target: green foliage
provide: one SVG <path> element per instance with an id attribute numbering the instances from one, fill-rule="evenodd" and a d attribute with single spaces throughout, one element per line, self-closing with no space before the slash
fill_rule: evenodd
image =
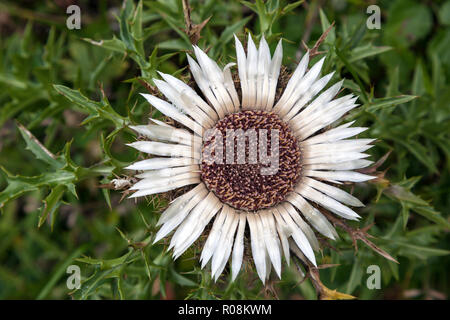
<path id="1" fill-rule="evenodd" d="M 231 284 L 227 273 L 214 284 L 207 270 L 201 270 L 198 263 L 199 248 L 195 246 L 174 262 L 164 243 L 152 244 L 159 214 L 167 204 L 166 198 L 156 196 L 146 201 L 121 200 L 121 193 L 100 187 L 123 173 L 122 168 L 136 159 L 137 154 L 124 144 L 135 139 L 127 125 L 146 122 L 148 117 L 160 117 L 137 93 L 148 91 L 159 70 L 188 80 L 185 52 L 192 53 L 181 0 L 126 2 L 100 1 L 94 6 L 81 1 L 82 30 L 68 30 L 65 26 L 65 8 L 34 3 L 5 1 L 0 7 L 10 20 L 11 30 L 1 29 L 0 54 L 0 224 L 0 298 L 69 298 L 69 294 L 78 299 L 153 299 L 164 298 L 217 299 L 254 299 L 267 297 L 254 271 L 244 272 Z M 375 148 L 371 149 L 372 160 L 392 152 L 380 169 L 385 175 L 375 183 L 355 186 L 354 192 L 367 206 L 359 211 L 364 218 L 359 228 L 375 223 L 370 230 L 375 244 L 398 260 L 399 265 L 387 260 L 360 242 L 356 254 L 349 235 L 340 229 L 341 239 L 332 244 L 337 250 L 323 249 L 319 264 L 340 264 L 320 271 L 321 281 L 328 287 L 363 298 L 405 298 L 411 289 L 418 289 L 418 298 L 448 296 L 449 244 L 450 128 L 450 1 L 379 1 L 383 18 L 381 30 L 368 30 L 365 23 L 367 16 L 365 2 L 355 1 L 342 5 L 332 0 L 319 9 L 319 1 L 298 2 L 278 1 L 206 1 L 191 1 L 191 19 L 196 25 L 212 17 L 201 32 L 198 44 L 223 66 L 235 59 L 233 33 L 243 39 L 248 31 L 258 39 L 264 33 L 273 51 L 278 39 L 283 38 L 285 66 L 291 67 L 302 51 L 301 39 L 311 48 L 322 33 L 335 23 L 319 50 L 326 53 L 323 75 L 336 70 L 332 83 L 345 77 L 344 88 L 360 96 L 361 107 L 347 115 L 346 120 L 357 120 L 357 125 L 370 127 L 365 136 L 378 138 Z M 279 298 L 316 298 L 310 280 L 300 283 L 301 276 L 295 268 L 285 266 L 282 280 L 275 285 Z M 70 293 L 66 286 L 66 268 L 72 264 L 80 265 L 82 272 L 82 288 Z M 382 290 L 370 290 L 365 286 L 367 265 L 379 265 L 382 272 Z"/>

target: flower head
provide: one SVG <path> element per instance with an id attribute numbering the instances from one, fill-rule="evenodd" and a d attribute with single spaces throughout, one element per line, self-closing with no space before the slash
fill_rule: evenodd
<path id="1" fill-rule="evenodd" d="M 370 165 L 365 151 L 371 147 L 372 139 L 349 139 L 368 128 L 352 127 L 353 122 L 335 125 L 343 115 L 357 106 L 355 97 L 351 94 L 336 98 L 342 86 L 342 80 L 325 89 L 334 73 L 320 77 L 324 57 L 308 70 L 309 52 L 305 54 L 286 85 L 278 83 L 283 54 L 280 40 L 272 57 L 267 43 L 262 36 L 258 49 L 249 35 L 247 53 L 236 36 L 236 53 L 239 80 L 234 80 L 230 69 L 236 64 L 230 63 L 222 69 L 199 48 L 194 46 L 196 61 L 188 55 L 190 70 L 199 89 L 199 93 L 179 79 L 167 74 L 160 73 L 163 80 L 153 80 L 167 101 L 148 94 L 142 94 L 150 104 L 180 125 L 173 126 L 151 118 L 152 124 L 131 128 L 151 140 L 133 142 L 131 146 L 154 157 L 134 163 L 126 168 L 142 172 L 136 175 L 140 180 L 130 188 L 135 191 L 130 197 L 142 197 L 188 186 L 194 187 L 174 200 L 162 214 L 158 223 L 160 227 L 154 241 L 159 241 L 175 230 L 170 245 L 176 259 L 192 245 L 211 222 L 212 226 L 200 257 L 202 268 L 210 262 L 212 275 L 217 280 L 231 256 L 232 280 L 239 274 L 243 260 L 245 235 L 249 235 L 252 255 L 258 275 L 263 282 L 269 277 L 272 266 L 280 278 L 283 254 L 289 265 L 291 250 L 298 252 L 312 264 L 316 264 L 314 250 L 320 249 L 315 232 L 331 239 L 338 237 L 336 231 L 319 209 L 321 207 L 345 219 L 357 220 L 360 216 L 350 208 L 364 206 L 358 199 L 336 186 L 346 182 L 364 182 L 374 177 L 353 171 Z"/>

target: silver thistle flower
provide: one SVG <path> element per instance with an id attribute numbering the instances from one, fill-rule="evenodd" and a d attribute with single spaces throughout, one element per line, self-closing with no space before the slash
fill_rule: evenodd
<path id="1" fill-rule="evenodd" d="M 231 255 L 232 280 L 236 278 L 241 268 L 244 254 L 244 235 L 249 232 L 251 240 L 251 251 L 258 275 L 263 282 L 269 277 L 272 265 L 277 275 L 281 278 L 282 254 L 289 265 L 291 249 L 302 253 L 312 264 L 316 264 L 314 251 L 319 249 L 315 231 L 330 239 L 338 237 L 335 229 L 313 203 L 345 219 L 357 220 L 360 216 L 348 206 L 359 207 L 363 205 L 358 199 L 336 186 L 345 182 L 364 182 L 374 177 L 352 171 L 370 165 L 366 151 L 374 139 L 347 139 L 362 132 L 368 128 L 352 127 L 353 122 L 335 126 L 337 121 L 346 113 L 357 106 L 357 98 L 351 94 L 336 98 L 343 80 L 324 90 L 334 73 L 319 78 L 324 58 L 307 70 L 309 62 L 309 52 L 304 55 L 278 99 L 277 90 L 283 54 L 280 40 L 272 57 L 266 41 L 263 36 L 257 49 L 250 35 L 246 54 L 240 41 L 235 36 L 240 93 L 236 90 L 231 71 L 232 62 L 222 69 L 199 48 L 194 46 L 197 62 L 188 55 L 189 66 L 204 99 L 191 87 L 171 75 L 160 73 L 163 80 L 153 80 L 168 102 L 146 93 L 142 94 L 151 105 L 186 128 L 178 128 L 151 118 L 152 124 L 131 128 L 153 141 L 139 141 L 129 144 L 139 151 L 156 156 L 133 164 L 126 168 L 142 172 L 135 176 L 141 180 L 130 188 L 137 191 L 130 197 L 140 197 L 164 192 L 191 185 L 195 187 L 174 200 L 162 214 L 158 223 L 160 227 L 154 241 L 159 241 L 175 230 L 170 243 L 175 259 L 187 250 L 203 232 L 206 226 L 214 219 L 200 258 L 203 268 L 211 261 L 212 278 L 218 279 Z M 206 162 L 203 156 L 206 149 L 219 160 L 225 159 L 225 154 L 219 153 L 217 136 L 206 138 L 205 132 L 219 133 L 222 138 L 230 137 L 229 129 L 241 130 L 277 130 L 278 166 L 275 173 L 263 175 L 260 169 L 267 167 L 262 163 Z M 247 143 L 239 155 L 251 153 L 252 143 Z M 261 134 L 257 134 L 256 144 L 261 143 Z"/>

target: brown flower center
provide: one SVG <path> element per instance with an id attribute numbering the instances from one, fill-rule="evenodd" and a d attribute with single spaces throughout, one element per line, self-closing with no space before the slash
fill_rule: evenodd
<path id="1" fill-rule="evenodd" d="M 202 148 L 201 176 L 208 189 L 215 193 L 221 201 L 237 209 L 249 211 L 255 211 L 273 206 L 284 200 L 287 194 L 293 190 L 300 175 L 301 167 L 301 156 L 299 146 L 295 137 L 287 124 L 275 114 L 263 111 L 253 111 L 248 110 L 227 115 L 219 121 L 204 141 Z"/>

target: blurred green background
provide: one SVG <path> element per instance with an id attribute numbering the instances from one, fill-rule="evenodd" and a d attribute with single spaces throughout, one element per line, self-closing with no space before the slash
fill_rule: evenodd
<path id="1" fill-rule="evenodd" d="M 159 214 L 168 201 L 163 197 L 154 197 L 144 201 L 121 200 L 121 192 L 100 187 L 126 172 L 121 169 L 137 158 L 137 153 L 123 145 L 135 138 L 126 125 L 133 123 L 146 123 L 149 116 L 160 117 L 139 95 L 159 70 L 189 79 L 185 54 L 191 50 L 181 0 L 157 1 L 22 1 L 0 1 L 0 271 L 0 299 L 24 298 L 29 299 L 185 299 L 249 298 L 316 299 L 316 294 L 309 280 L 303 281 L 295 266 L 284 268 L 282 281 L 275 280 L 264 289 L 248 262 L 235 283 L 230 283 L 228 270 L 215 284 L 207 270 L 200 270 L 198 260 L 201 247 L 194 246 L 177 261 L 173 261 L 163 242 L 151 246 Z M 241 1 L 191 0 L 191 19 L 196 25 L 211 17 L 202 31 L 199 45 L 222 66 L 235 59 L 233 33 L 243 39 L 246 31 L 258 38 L 264 32 L 273 51 L 278 39 L 283 38 L 284 64 L 291 70 L 304 50 L 301 41 L 311 47 L 333 20 L 336 24 L 320 48 L 327 56 L 323 74 L 336 70 L 333 82 L 345 77 L 344 87 L 359 95 L 362 107 L 349 114 L 346 120 L 355 119 L 357 125 L 371 127 L 364 135 L 379 138 L 370 158 L 376 160 L 391 152 L 379 169 L 385 175 L 375 183 L 355 186 L 353 191 L 367 206 L 359 211 L 364 218 L 359 227 L 375 224 L 369 231 L 375 244 L 398 260 L 399 264 L 388 261 L 360 241 L 357 254 L 347 233 L 338 229 L 341 239 L 331 244 L 336 250 L 325 247 L 317 256 L 319 264 L 339 264 L 319 271 L 321 280 L 327 287 L 365 299 L 448 299 L 450 287 L 449 269 L 450 144 L 450 1 L 385 0 L 381 1 Z M 82 288 L 74 292 L 66 287 L 66 268 L 73 263 L 81 267 Z M 382 277 L 381 289 L 369 290 L 366 285 L 368 265 L 379 265 Z M 76 3 L 81 9 L 81 29 L 68 30 L 66 7 Z M 367 30 L 368 4 L 378 4 L 381 15 L 381 29 Z"/>

